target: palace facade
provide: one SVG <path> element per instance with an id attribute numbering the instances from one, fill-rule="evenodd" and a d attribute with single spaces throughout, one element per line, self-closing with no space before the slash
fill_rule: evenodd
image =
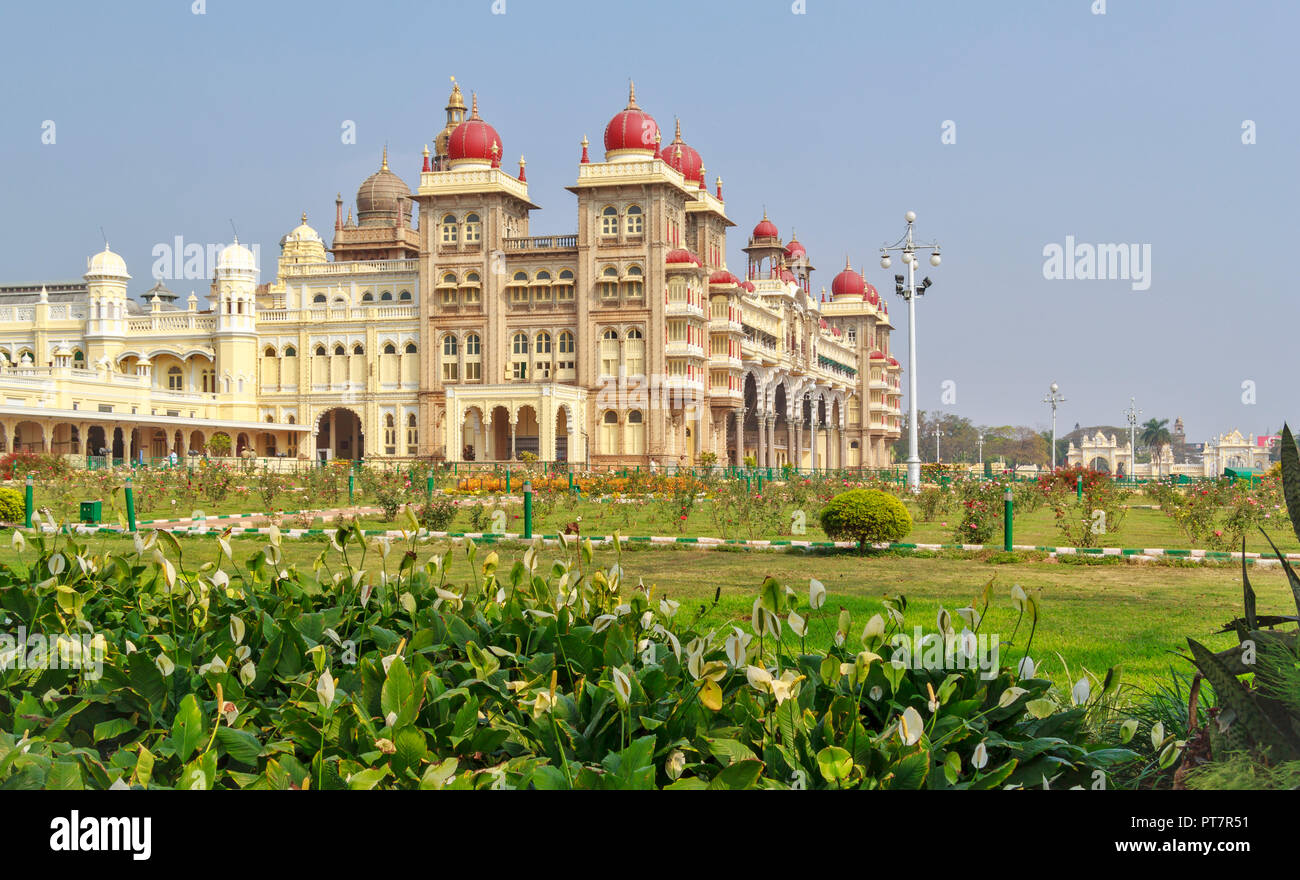
<path id="1" fill-rule="evenodd" d="M 425 152 L 415 191 L 389 167 L 387 151 L 346 212 L 338 196 L 331 246 L 303 219 L 282 240 L 275 280 L 259 285 L 255 254 L 237 242 L 219 251 L 205 309 L 192 293 L 184 304 L 160 283 L 133 300 L 126 264 L 108 248 L 89 259 L 83 281 L 0 286 L 0 442 L 6 447 L 136 459 L 204 451 L 218 432 L 230 438 L 233 452 L 271 457 L 425 458 L 447 461 L 507 461 L 523 455 L 595 464 L 692 465 L 711 452 L 717 462 L 824 467 L 885 465 L 900 431 L 901 367 L 891 353 L 888 305 L 848 262 L 826 289 L 814 292 L 809 251 L 764 214 L 745 241 L 745 270 L 738 276 L 726 266 L 728 218 L 720 178 L 708 187 L 702 157 L 682 139 L 680 123 L 669 141 L 630 90 L 627 105 L 606 124 L 600 158 L 584 136 L 572 191 L 578 204 L 576 232 L 534 236 L 525 162 L 507 172 L 502 138 L 453 84 L 443 129 Z"/>

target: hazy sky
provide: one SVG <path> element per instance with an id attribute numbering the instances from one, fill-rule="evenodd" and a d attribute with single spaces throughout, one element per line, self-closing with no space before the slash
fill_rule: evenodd
<path id="1" fill-rule="evenodd" d="M 847 255 L 891 301 L 897 356 L 906 363 L 906 310 L 878 262 L 878 247 L 902 234 L 906 209 L 918 212 L 918 234 L 943 245 L 944 260 L 919 308 L 919 406 L 958 412 L 982 423 L 1047 424 L 1046 385 L 1055 379 L 1066 396 L 1058 423 L 1120 423 L 1131 394 L 1147 416 L 1184 417 L 1190 441 L 1234 428 L 1258 433 L 1300 416 L 1300 386 L 1289 376 L 1297 310 L 1283 273 L 1297 230 L 1297 2 L 1107 0 L 1105 15 L 1093 14 L 1094 0 L 804 3 L 795 15 L 790 0 L 613 2 L 486 0 L 454 3 L 206 2 L 202 16 L 185 0 L 167 2 L 7 4 L 1 14 L 5 95 L 0 134 L 5 200 L 0 278 L 11 281 L 80 277 L 88 255 L 102 248 L 101 225 L 131 270 L 133 295 L 151 287 L 152 248 L 163 242 L 228 242 L 232 217 L 244 242 L 261 244 L 265 280 L 272 280 L 278 240 L 304 212 L 329 241 L 336 190 L 350 203 L 388 141 L 392 168 L 416 187 L 423 146 L 442 128 L 450 74 L 479 95 L 481 113 L 501 134 L 508 169 L 525 153 L 537 235 L 574 231 L 572 184 L 584 133 L 598 155 L 604 124 L 626 103 L 627 79 L 668 136 L 676 115 L 712 178 L 724 177 L 731 268 L 743 267 L 743 241 L 765 207 L 786 238 L 795 227 L 827 287 Z M 1149 247 L 1149 288 L 1131 280 L 1047 280 L 1044 248 L 1074 242 Z M 204 280 L 167 282 L 182 295 L 207 289 Z M 945 380 L 955 382 L 956 404 L 940 402 Z M 356 145 L 341 142 L 346 120 L 356 123 Z M 1257 142 L 1242 144 L 1248 119 Z"/>

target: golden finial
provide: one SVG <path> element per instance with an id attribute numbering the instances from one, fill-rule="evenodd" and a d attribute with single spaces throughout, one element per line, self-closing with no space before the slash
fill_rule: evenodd
<path id="1" fill-rule="evenodd" d="M 385 144 L 383 149 L 383 153 L 381 166 L 381 170 L 385 171 L 389 170 L 387 154 L 387 144 Z"/>
<path id="2" fill-rule="evenodd" d="M 674 142 L 678 143 L 682 142 L 681 132 L 680 125 L 680 119 L 676 117 L 675 122 L 675 140 Z"/>
<path id="3" fill-rule="evenodd" d="M 306 225 L 307 221 L 307 215 L 305 211 L 301 214 L 301 225 Z"/>
<path id="4" fill-rule="evenodd" d="M 429 149 L 428 145 L 426 144 L 423 149 L 423 156 L 427 158 L 428 157 L 430 152 Z"/>
<path id="5" fill-rule="evenodd" d="M 472 92 L 472 105 L 471 118 L 478 119 L 478 114 L 477 97 L 476 92 Z"/>
<path id="6" fill-rule="evenodd" d="M 589 146 L 589 142 L 588 137 L 584 134 L 581 144 L 584 148 Z"/>
<path id="7" fill-rule="evenodd" d="M 629 101 L 626 109 L 639 109 L 637 103 L 636 103 L 634 82 L 629 78 Z"/>
<path id="8" fill-rule="evenodd" d="M 521 154 L 521 157 L 519 161 L 519 165 L 522 167 L 526 165 L 525 157 Z"/>
<path id="9" fill-rule="evenodd" d="M 656 148 L 658 148 L 658 146 L 661 142 L 662 138 L 661 133 L 656 130 L 655 138 Z"/>
<path id="10" fill-rule="evenodd" d="M 494 140 L 491 147 L 491 153 L 495 158 L 500 152 L 498 143 Z"/>

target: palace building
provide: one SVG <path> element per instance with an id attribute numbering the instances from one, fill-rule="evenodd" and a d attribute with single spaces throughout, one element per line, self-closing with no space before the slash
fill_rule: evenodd
<path id="1" fill-rule="evenodd" d="M 508 171 L 502 138 L 453 82 L 444 126 L 425 153 L 414 191 L 389 165 L 387 150 L 345 214 L 340 194 L 329 247 L 306 219 L 282 238 L 275 278 L 259 285 L 255 255 L 237 242 L 219 251 L 205 309 L 192 293 L 185 303 L 160 283 L 132 300 L 126 263 L 108 248 L 88 260 L 84 281 L 0 286 L 0 443 L 5 447 L 136 459 L 204 451 L 219 432 L 230 438 L 232 452 L 278 458 L 431 458 L 442 461 L 502 461 L 532 453 L 542 460 L 599 464 L 693 465 L 710 452 L 716 462 L 809 467 L 884 466 L 900 433 L 901 367 L 891 353 L 888 305 L 848 262 L 826 289 L 814 293 L 810 253 L 792 232 L 788 242 L 765 213 L 746 239 L 742 274 L 726 266 L 728 218 L 720 177 L 709 187 L 702 157 L 684 141 L 680 123 L 668 139 L 630 88 L 627 103 L 604 127 L 603 156 L 583 137 L 572 191 L 577 201 L 576 232 L 535 236 L 524 158 Z"/>

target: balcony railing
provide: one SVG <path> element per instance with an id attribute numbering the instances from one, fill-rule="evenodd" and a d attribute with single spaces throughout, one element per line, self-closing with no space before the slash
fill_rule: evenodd
<path id="1" fill-rule="evenodd" d="M 521 237 L 503 239 L 504 251 L 527 251 L 576 249 L 578 236 L 574 233 L 562 235 Z"/>

